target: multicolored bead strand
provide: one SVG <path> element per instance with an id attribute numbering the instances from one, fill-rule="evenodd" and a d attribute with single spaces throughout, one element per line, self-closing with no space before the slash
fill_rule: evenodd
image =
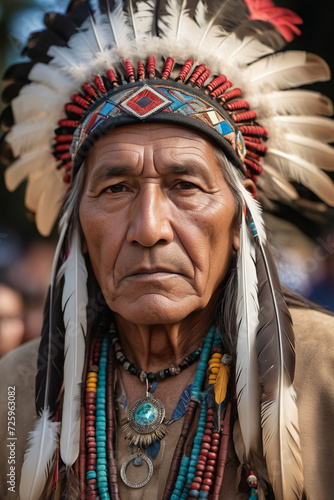
<path id="1" fill-rule="evenodd" d="M 201 446 L 202 439 L 204 432 L 206 420 L 206 412 L 207 408 L 206 403 L 206 399 L 202 396 L 206 374 L 209 359 L 213 342 L 219 338 L 220 338 L 219 333 L 214 325 L 209 331 L 204 341 L 200 360 L 197 369 L 194 382 L 192 388 L 191 401 L 199 403 L 202 403 L 199 422 L 194 440 L 193 450 L 190 457 L 184 456 L 182 458 L 178 474 L 173 492 L 171 496 L 171 500 L 187 499 L 188 497 L 189 486 L 191 483 L 194 476 Z"/>
<path id="2" fill-rule="evenodd" d="M 102 341 L 99 366 L 99 372 L 97 388 L 96 409 L 96 436 L 97 458 L 97 466 L 96 468 L 98 488 L 100 500 L 110 500 L 108 489 L 107 470 L 106 430 L 106 386 L 108 354 L 109 337 L 105 336 Z"/>

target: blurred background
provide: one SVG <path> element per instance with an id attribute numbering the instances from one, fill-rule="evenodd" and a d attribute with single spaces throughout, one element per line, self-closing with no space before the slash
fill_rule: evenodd
<path id="1" fill-rule="evenodd" d="M 43 315 L 43 307 L 48 287 L 51 264 L 57 236 L 56 229 L 49 238 L 41 238 L 35 227 L 32 214 L 27 213 L 24 207 L 24 183 L 13 193 L 8 193 L 4 187 L 3 178 L 4 166 L 0 166 L 0 357 L 9 349 L 40 334 Z M 274 248 L 281 278 L 284 284 L 306 297 L 334 310 L 334 211 L 330 210 L 325 214 L 321 214 L 309 222 L 303 215 L 283 210 L 284 220 L 280 221 L 268 215 L 268 225 L 274 228 L 270 235 L 270 240 Z M 43 29 L 43 17 L 45 12 L 65 12 L 69 0 L 1 0 L 0 9 L 0 72 L 2 76 L 7 66 L 23 59 L 21 53 L 29 33 Z M 334 37 L 333 33 L 334 11 L 334 2 L 323 0 L 312 2 L 308 0 L 275 0 L 277 5 L 291 9 L 303 18 L 302 34 L 288 47 L 310 51 L 322 56 L 328 63 L 334 73 Z M 326 82 L 311 87 L 334 99 L 334 83 Z"/>

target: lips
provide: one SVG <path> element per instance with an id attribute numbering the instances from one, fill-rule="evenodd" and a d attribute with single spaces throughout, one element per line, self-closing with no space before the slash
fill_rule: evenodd
<path id="1" fill-rule="evenodd" d="M 141 277 L 157 275 L 161 276 L 174 274 L 183 274 L 178 270 L 174 268 L 168 267 L 138 267 L 140 268 L 135 268 L 126 274 L 120 281 L 122 281 L 127 278 L 137 277 Z"/>

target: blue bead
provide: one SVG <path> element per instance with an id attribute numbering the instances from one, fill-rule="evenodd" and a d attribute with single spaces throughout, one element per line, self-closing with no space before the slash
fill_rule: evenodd
<path id="1" fill-rule="evenodd" d="M 98 470 L 96 471 L 106 471 L 106 465 L 104 464 L 98 464 L 96 469 Z"/>
<path id="2" fill-rule="evenodd" d="M 110 497 L 108 492 L 103 492 L 105 493 L 101 493 L 100 496 L 100 500 L 110 500 Z"/>
<path id="3" fill-rule="evenodd" d="M 107 473 L 106 470 L 102 470 L 104 471 L 98 471 L 98 478 L 101 479 L 105 478 L 107 477 Z"/>
<path id="4" fill-rule="evenodd" d="M 188 496 L 191 498 L 198 498 L 199 496 L 199 491 L 197 490 L 190 490 Z"/>
<path id="5" fill-rule="evenodd" d="M 86 479 L 95 479 L 96 477 L 96 472 L 92 470 L 88 471 L 86 473 Z"/>
<path id="6" fill-rule="evenodd" d="M 99 489 L 99 493 L 101 494 L 107 492 L 108 492 L 108 487 L 104 486 L 106 487 L 100 487 Z"/>
<path id="7" fill-rule="evenodd" d="M 200 489 L 198 498 L 205 499 L 207 499 L 209 496 L 209 492 L 201 490 Z"/>

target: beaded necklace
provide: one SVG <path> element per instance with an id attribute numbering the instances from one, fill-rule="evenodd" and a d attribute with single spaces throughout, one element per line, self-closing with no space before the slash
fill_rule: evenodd
<path id="1" fill-rule="evenodd" d="M 217 410 L 211 386 L 216 383 L 220 365 L 223 364 L 222 346 L 218 330 L 213 326 L 205 338 L 192 388 L 190 402 L 185 414 L 183 426 L 171 466 L 166 485 L 163 500 L 184 500 L 196 498 L 219 500 L 227 454 L 231 408 L 228 396 L 224 397 L 221 407 L 226 416 L 219 422 L 215 421 Z M 85 465 L 85 479 L 80 478 L 81 497 L 86 499 L 119 500 L 117 481 L 117 467 L 114 447 L 115 437 L 115 428 L 113 400 L 113 391 L 114 353 L 109 334 L 101 334 L 96 338 L 93 348 L 93 352 L 88 366 L 85 393 L 85 437 L 86 453 L 82 460 Z M 184 448 L 198 406 L 200 406 L 199 420 L 189 456 L 184 455 Z M 256 500 L 257 479 L 251 471 L 247 479 L 251 492 L 249 500 Z M 205 390 L 204 384 L 208 367 L 210 367 L 209 388 Z M 149 476 L 153 471 L 148 467 Z M 224 369 L 228 374 L 230 369 Z"/>

